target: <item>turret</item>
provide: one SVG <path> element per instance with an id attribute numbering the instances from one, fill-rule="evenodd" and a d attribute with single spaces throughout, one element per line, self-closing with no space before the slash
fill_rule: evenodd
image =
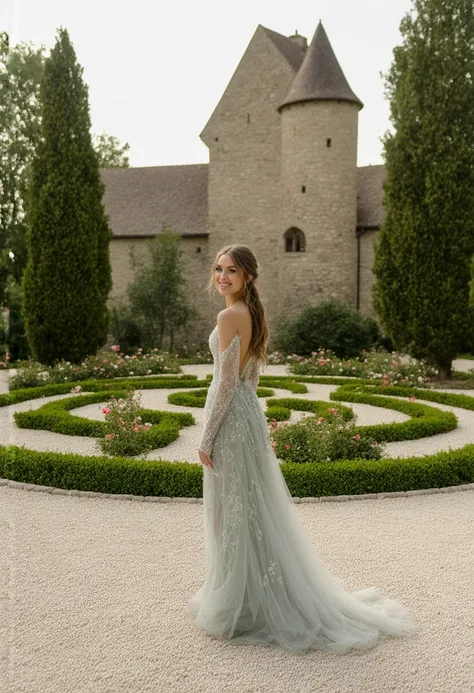
<path id="1" fill-rule="evenodd" d="M 337 298 L 349 305 L 355 306 L 356 295 L 357 149 L 358 112 L 364 106 L 350 87 L 337 60 L 321 22 L 283 101 L 278 109 L 281 114 L 281 206 L 282 240 L 280 246 L 280 294 L 284 287 L 290 287 L 296 313 L 306 304 L 315 304 L 327 298 Z"/>

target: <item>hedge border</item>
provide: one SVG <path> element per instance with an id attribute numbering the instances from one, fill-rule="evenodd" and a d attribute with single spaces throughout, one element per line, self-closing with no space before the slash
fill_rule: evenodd
<path id="1" fill-rule="evenodd" d="M 401 402 L 394 399 L 388 399 L 382 402 L 375 395 L 359 395 L 353 394 L 351 398 L 343 396 L 333 396 L 339 392 L 340 388 L 330 395 L 330 399 L 338 401 L 350 401 L 398 410 L 412 417 L 409 421 L 361 426 L 354 427 L 356 433 L 369 436 L 378 442 L 389 442 L 411 440 L 427 437 L 451 431 L 457 427 L 457 418 L 453 413 L 441 411 L 428 405 Z M 280 406 L 299 411 L 312 411 L 320 416 L 328 407 L 324 401 L 286 398 L 279 398 L 267 400 L 267 406 Z"/>
<path id="2" fill-rule="evenodd" d="M 407 458 L 383 458 L 379 460 L 356 460 L 325 463 L 282 463 L 281 468 L 291 493 L 297 490 L 304 491 L 296 497 L 345 496 L 347 479 L 359 475 L 359 494 L 395 492 L 388 490 L 395 483 L 397 493 L 408 493 L 412 491 L 427 492 L 430 488 L 453 487 L 461 488 L 472 483 L 474 476 L 474 445 L 470 444 L 459 449 L 430 456 Z M 47 452 L 43 453 L 13 446 L 0 446 L 0 477 L 16 482 L 44 486 L 44 482 L 58 477 L 62 468 L 62 474 L 53 485 L 57 489 L 71 488 L 67 484 L 73 483 L 77 492 L 78 483 L 86 486 L 85 492 L 105 492 L 90 488 L 101 479 L 116 485 L 108 493 L 123 495 L 117 486 L 116 472 L 120 470 L 118 480 L 129 485 L 143 477 L 143 464 L 151 464 L 161 488 L 166 488 L 170 497 L 202 498 L 202 467 L 188 462 L 149 461 L 124 458 L 92 457 Z M 443 403 L 450 404 L 463 408 L 474 408 L 474 397 L 449 393 L 435 393 L 443 397 Z M 186 493 L 179 495 L 179 472 L 192 487 L 200 477 L 200 495 L 190 496 L 190 485 L 186 482 Z M 183 387 L 183 378 L 173 380 L 178 387 Z M 422 395 L 432 391 L 412 387 Z M 86 478 L 80 476 L 81 466 L 87 470 Z M 197 379 L 192 379 L 194 387 L 203 387 Z M 134 389 L 142 387 L 141 382 L 134 379 Z M 363 383 L 348 379 L 352 385 L 368 384 Z M 148 379 L 146 389 L 156 386 Z M 400 479 L 400 472 L 403 468 L 408 473 Z M 343 386 L 342 378 L 336 378 L 336 383 Z M 139 494 L 145 497 L 152 495 L 149 491 Z M 74 384 L 69 382 L 65 387 L 69 391 Z M 52 388 L 57 386 L 43 386 L 42 390 Z M 48 396 L 44 391 L 36 397 Z M 307 382 L 314 382 L 315 378 L 308 378 Z M 16 403 L 8 400 L 3 405 Z M 19 400 L 34 399 L 30 396 Z"/>
<path id="3" fill-rule="evenodd" d="M 24 412 L 14 412 L 14 419 L 19 428 L 38 430 L 46 430 L 65 435 L 71 435 L 89 437 L 102 437 L 105 426 L 105 422 L 92 420 L 85 417 L 71 415 L 70 410 L 78 407 L 101 402 L 108 397 L 123 397 L 127 392 L 115 390 L 105 392 L 89 393 L 81 396 L 77 395 L 46 403 L 37 409 Z M 175 412 L 145 409 L 141 408 L 138 415 L 153 424 L 143 435 L 155 449 L 166 446 L 179 438 L 179 432 L 182 427 L 195 424 L 195 420 L 192 414 L 187 412 Z"/>
<path id="4" fill-rule="evenodd" d="M 0 446 L 0 477 L 24 483 L 72 490 L 141 496 L 195 498 L 202 497 L 203 470 L 201 465 L 185 462 L 174 462 L 99 456 L 86 456 L 64 453 L 40 452 L 14 446 Z M 335 462 L 301 463 L 283 462 L 280 467 L 292 496 L 301 497 L 336 496 L 351 494 L 398 492 L 471 484 L 474 477 L 474 443 L 457 450 L 422 457 L 404 458 L 383 458 L 379 460 L 343 460 Z"/>

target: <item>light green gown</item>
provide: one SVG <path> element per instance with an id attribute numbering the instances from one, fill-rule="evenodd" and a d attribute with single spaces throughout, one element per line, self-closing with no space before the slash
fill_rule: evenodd
<path id="1" fill-rule="evenodd" d="M 236 644 L 258 644 L 278 646 L 292 652 L 300 652 L 313 648 L 340 654 L 352 648 L 365 649 L 374 646 L 381 636 L 413 636 L 418 630 L 409 610 L 398 602 L 381 594 L 374 586 L 351 593 L 345 591 L 342 582 L 328 572 L 306 534 L 271 445 L 267 421 L 256 393 L 260 367 L 252 356 L 239 376 L 240 339 L 237 333 L 229 346 L 220 354 L 217 326 L 210 335 L 209 343 L 214 359 L 214 376 L 206 399 L 203 436 L 199 447 L 211 455 L 214 467 L 203 466 L 203 497 L 205 544 L 207 564 L 206 580 L 185 606 L 196 626 L 212 635 L 230 640 Z"/>

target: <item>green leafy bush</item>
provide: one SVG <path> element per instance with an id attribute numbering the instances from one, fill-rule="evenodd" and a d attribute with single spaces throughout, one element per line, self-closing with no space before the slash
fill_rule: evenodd
<path id="1" fill-rule="evenodd" d="M 28 388 L 42 385 L 86 380 L 90 378 L 103 379 L 160 374 L 178 373 L 179 365 L 174 358 L 165 352 L 159 352 L 157 348 L 151 354 L 143 354 L 140 348 L 137 353 L 130 356 L 123 353 L 118 345 L 112 345 L 110 350 L 101 350 L 95 355 L 87 357 L 82 363 L 76 364 L 62 360 L 51 366 L 46 366 L 31 359 L 19 363 L 17 373 L 11 380 L 10 385 L 11 389 Z"/>
<path id="2" fill-rule="evenodd" d="M 108 309 L 109 319 L 109 333 L 113 339 L 114 343 L 120 345 L 121 349 L 124 354 L 132 354 L 142 346 L 142 331 L 139 323 L 133 313 L 129 305 L 122 301 L 115 299 L 115 303 Z"/>
<path id="3" fill-rule="evenodd" d="M 280 426 L 275 422 L 270 423 L 270 430 L 272 446 L 277 457 L 283 460 L 298 463 L 358 459 L 378 459 L 382 456 L 383 445 L 374 440 L 369 434 L 362 435 L 356 431 L 354 419 L 348 420 L 339 412 L 338 408 L 329 408 L 327 417 L 308 416 L 294 424 L 290 424 L 286 421 Z"/>
<path id="4" fill-rule="evenodd" d="M 202 498 L 203 466 L 194 463 L 159 460 L 148 460 L 137 458 L 84 456 L 68 453 L 40 452 L 16 446 L 0 446 L 0 477 L 24 483 L 67 489 L 149 497 Z M 299 464 L 288 462 L 281 463 L 281 470 L 292 496 L 300 498 L 388 492 L 447 487 L 474 482 L 474 445 L 467 445 L 460 449 L 419 457 L 372 460 L 344 460 L 329 462 Z"/>
<path id="5" fill-rule="evenodd" d="M 436 375 L 436 369 L 428 364 L 423 360 L 404 360 L 401 355 L 394 351 L 390 354 L 376 349 L 369 351 L 363 351 L 358 359 L 340 359 L 331 350 L 322 350 L 315 352 L 308 358 L 297 357 L 289 359 L 291 373 L 298 375 L 326 375 L 351 376 L 373 380 L 382 380 L 382 385 L 424 386 L 430 379 Z"/>
<path id="6" fill-rule="evenodd" d="M 323 349 L 330 349 L 339 357 L 353 357 L 358 355 L 363 349 L 368 350 L 381 339 L 381 331 L 376 321 L 369 316 L 365 316 L 336 300 L 331 300 L 306 308 L 297 318 L 287 318 L 280 322 L 274 334 L 272 343 L 276 349 L 286 352 L 308 357 L 314 352 Z"/>
<path id="7" fill-rule="evenodd" d="M 271 406 L 273 407 L 268 407 L 265 413 L 266 417 L 269 421 L 284 421 L 289 419 L 291 414 L 291 410 L 285 407 Z"/>
<path id="8" fill-rule="evenodd" d="M 129 392 L 120 398 L 113 397 L 102 410 L 105 415 L 105 424 L 103 437 L 98 438 L 99 445 L 104 453 L 119 456 L 133 456 L 152 449 L 151 440 L 145 435 L 152 425 L 149 421 L 143 424 L 140 414 L 139 393 Z"/>

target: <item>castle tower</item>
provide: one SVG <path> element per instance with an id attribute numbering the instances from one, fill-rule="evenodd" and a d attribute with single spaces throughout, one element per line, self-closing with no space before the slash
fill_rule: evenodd
<path id="1" fill-rule="evenodd" d="M 202 141 L 209 147 L 208 210 L 209 243 L 207 261 L 211 261 L 219 248 L 230 243 L 247 243 L 254 251 L 261 266 L 259 277 L 260 292 L 271 320 L 278 318 L 278 259 L 276 249 L 281 238 L 280 220 L 281 116 L 278 110 L 303 60 L 306 46 L 300 36 L 297 42 L 259 25 L 219 102 L 201 134 Z M 209 326 L 215 325 L 215 315 L 219 308 L 214 307 L 209 310 Z"/>
<path id="2" fill-rule="evenodd" d="M 363 105 L 351 89 L 340 67 L 321 22 L 320 22 L 302 63 L 291 83 L 288 93 L 278 109 L 281 114 L 281 134 L 280 241 L 278 245 L 279 287 L 279 313 L 299 313 L 306 305 L 315 305 L 328 298 L 336 298 L 351 306 L 356 306 L 356 280 L 357 254 L 356 235 L 357 213 L 357 148 L 358 114 Z"/>

